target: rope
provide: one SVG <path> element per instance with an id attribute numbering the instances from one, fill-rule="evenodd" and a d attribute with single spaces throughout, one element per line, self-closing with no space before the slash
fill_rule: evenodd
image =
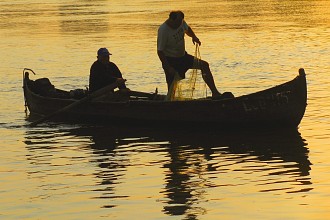
<path id="1" fill-rule="evenodd" d="M 174 101 L 187 100 L 191 100 L 195 98 L 195 96 L 199 96 L 198 98 L 206 97 L 207 93 L 206 89 L 206 85 L 202 78 L 202 74 L 198 74 L 199 69 L 192 69 L 189 79 L 183 80 L 176 74 L 174 78 L 174 80 L 171 86 L 170 87 L 168 95 L 166 100 Z M 200 52 L 198 43 L 196 46 L 194 56 L 194 66 L 201 66 L 200 62 L 201 58 Z"/>

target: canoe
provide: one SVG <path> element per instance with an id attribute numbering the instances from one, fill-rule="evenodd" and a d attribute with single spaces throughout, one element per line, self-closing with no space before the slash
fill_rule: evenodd
<path id="1" fill-rule="evenodd" d="M 265 90 L 260 91 L 250 94 L 237 97 L 214 100 L 211 98 L 206 98 L 182 101 L 166 101 L 164 96 L 156 93 L 151 93 L 132 91 L 121 95 L 116 92 L 109 98 L 104 98 L 92 99 L 78 107 L 70 108 L 53 118 L 66 122 L 77 121 L 84 123 L 117 123 L 157 125 L 168 125 L 174 127 L 184 125 L 189 125 L 200 126 L 204 125 L 226 129 L 233 128 L 297 128 L 303 118 L 307 104 L 307 94 L 306 75 L 304 69 L 301 68 L 298 75 L 292 80 Z M 79 101 L 83 97 L 87 95 L 82 90 L 66 91 L 55 88 L 47 78 L 31 80 L 29 76 L 30 69 L 23 69 L 23 86 L 25 102 L 31 114 L 43 116 L 53 113 L 69 105 Z M 42 93 L 43 87 L 50 87 L 49 91 Z"/>

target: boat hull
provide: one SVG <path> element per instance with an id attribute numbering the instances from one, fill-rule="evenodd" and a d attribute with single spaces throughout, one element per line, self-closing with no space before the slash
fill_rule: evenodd
<path id="1" fill-rule="evenodd" d="M 185 101 L 176 101 L 142 100 L 138 99 L 122 101 L 91 101 L 69 110 L 58 116 L 61 120 L 69 121 L 73 119 L 83 122 L 104 122 L 136 123 L 162 125 L 167 124 L 172 126 L 205 124 L 217 127 L 225 128 L 232 127 L 257 127 L 261 128 L 280 127 L 297 127 L 304 115 L 307 103 L 307 93 L 306 78 L 304 70 L 300 69 L 299 74 L 295 79 L 280 85 L 258 92 L 230 99 L 220 100 L 205 99 Z M 27 105 L 31 113 L 41 115 L 47 115 L 59 110 L 70 104 L 77 101 L 73 99 L 50 98 L 39 95 L 31 91 L 28 85 L 29 78 L 27 73 L 24 77 L 24 94 Z"/>

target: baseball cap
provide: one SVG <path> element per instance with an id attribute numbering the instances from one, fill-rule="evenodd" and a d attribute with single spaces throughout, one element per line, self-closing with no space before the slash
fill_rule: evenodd
<path id="1" fill-rule="evenodd" d="M 99 56 L 106 55 L 112 55 L 108 50 L 107 48 L 100 48 L 97 52 L 98 57 Z"/>

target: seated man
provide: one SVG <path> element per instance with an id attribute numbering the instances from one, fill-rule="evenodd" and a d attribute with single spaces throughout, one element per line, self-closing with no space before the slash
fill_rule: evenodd
<path id="1" fill-rule="evenodd" d="M 117 81 L 118 80 L 123 80 L 122 78 L 122 74 L 117 66 L 112 62 L 110 62 L 110 55 L 113 55 L 105 48 L 100 48 L 97 53 L 97 59 L 92 65 L 90 69 L 89 86 L 89 91 L 92 92 L 104 87 Z M 119 86 L 119 90 L 125 89 L 129 90 L 128 89 L 125 84 L 126 83 L 124 83 Z"/>

